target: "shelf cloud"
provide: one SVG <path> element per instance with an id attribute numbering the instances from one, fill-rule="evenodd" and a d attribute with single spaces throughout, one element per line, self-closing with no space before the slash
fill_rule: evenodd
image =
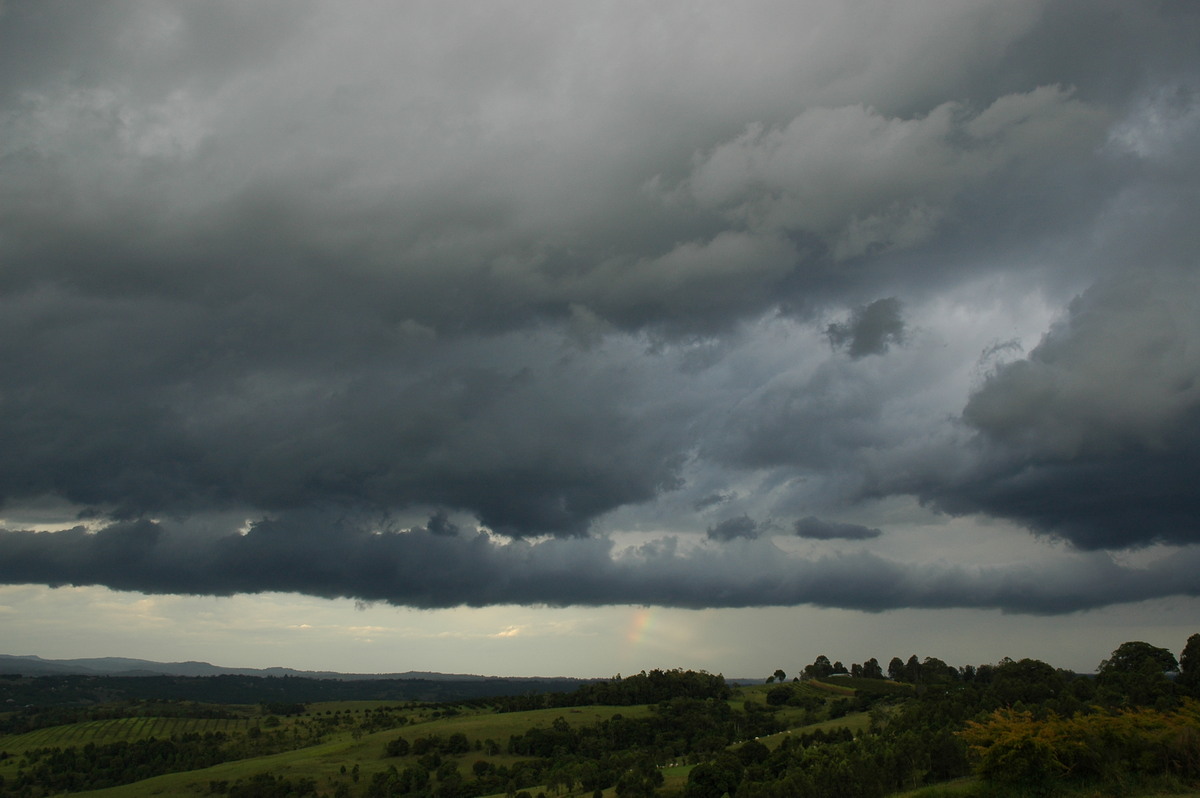
<path id="1" fill-rule="evenodd" d="M 862 551 L 810 558 L 786 553 L 765 539 L 738 538 L 735 545 L 710 545 L 684 550 L 674 537 L 622 549 L 601 538 L 550 538 L 537 542 L 505 542 L 481 532 L 449 536 L 423 529 L 372 532 L 343 518 L 309 513 L 258 522 L 247 531 L 202 539 L 170 524 L 142 521 L 113 524 L 93 534 L 77 528 L 53 533 L 7 532 L 0 537 L 0 579 L 58 584 L 93 585 L 152 593 L 229 594 L 277 591 L 385 602 L 425 608 L 511 604 L 579 605 L 642 604 L 694 608 L 811 604 L 876 612 L 890 609 L 968 607 L 1032 614 L 1055 614 L 1174 595 L 1198 595 L 1193 573 L 1200 563 L 1194 551 L 1183 557 L 1165 557 L 1142 568 L 1126 566 L 1101 553 L 1082 554 L 1057 563 L 986 567 L 904 562 Z"/>

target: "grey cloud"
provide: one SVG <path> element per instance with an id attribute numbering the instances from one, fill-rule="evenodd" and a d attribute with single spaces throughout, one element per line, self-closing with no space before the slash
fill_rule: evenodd
<path id="1" fill-rule="evenodd" d="M 160 512 L 185 513 L 246 506 L 278 510 L 323 502 L 399 507 L 424 504 L 467 511 L 494 530 L 510 534 L 582 534 L 595 515 L 625 503 L 643 501 L 674 485 L 685 437 L 677 402 L 662 403 L 598 353 L 590 359 L 562 358 L 561 343 L 551 339 L 515 352 L 500 342 L 425 343 L 417 355 L 397 329 L 381 341 L 398 355 L 391 363 L 358 352 L 336 363 L 343 346 L 314 336 L 310 353 L 222 351 L 221 318 L 142 303 L 136 312 L 120 312 L 131 303 L 88 303 L 80 315 L 70 315 L 72 303 L 18 296 L 2 298 L 6 371 L 4 428 L 9 445 L 0 456 L 0 487 L 8 501 L 49 493 L 123 517 Z M 358 335 L 351 324 L 330 335 Z M 30 329 L 45 337 L 31 343 Z"/>
<path id="2" fill-rule="evenodd" d="M 745 468 L 799 467 L 807 471 L 827 471 L 847 465 L 856 451 L 866 447 L 883 445 L 894 433 L 879 423 L 888 397 L 877 389 L 877 378 L 854 368 L 857 364 L 844 361 L 823 363 L 809 374 L 779 376 L 741 401 L 736 409 L 706 441 L 705 456 L 717 461 Z"/>
<path id="3" fill-rule="evenodd" d="M 965 473 L 927 489 L 927 497 L 951 512 L 984 512 L 1021 521 L 1037 531 L 1062 537 L 1084 548 L 1110 548 L 1156 542 L 1190 543 L 1200 539 L 1200 508 L 1193 485 L 1196 462 L 1200 462 L 1200 355 L 1195 344 L 1200 338 L 1200 286 L 1194 273 L 1151 273 L 1099 283 L 1073 302 L 1067 315 L 1025 359 L 1000 366 L 968 402 L 962 419 L 978 433 L 978 461 Z"/>
<path id="4" fill-rule="evenodd" d="M 716 492 L 702 497 L 693 502 L 693 509 L 700 511 L 708 509 L 728 502 L 735 498 L 733 494 L 728 493 Z"/>
<path id="5" fill-rule="evenodd" d="M 871 539 L 881 536 L 881 530 L 857 524 L 823 520 L 813 516 L 808 516 L 797 520 L 794 524 L 794 531 L 797 536 L 805 538 L 824 540 L 836 539 L 859 540 Z"/>
<path id="6" fill-rule="evenodd" d="M 250 5 L 222 0 L 201 4 L 170 3 L 152 4 L 123 0 L 79 6 L 58 0 L 37 3 L 7 2 L 0 7 L 0 104 L 32 88 L 40 88 L 66 77 L 81 86 L 120 83 L 154 96 L 164 96 L 181 86 L 214 86 L 245 69 L 262 64 L 295 34 L 313 5 L 306 0 L 296 3 L 268 0 Z"/>
<path id="7" fill-rule="evenodd" d="M 1154 293 L 1168 310 L 1089 297 L 1111 319 L 1053 333 L 1031 358 L 998 369 L 962 415 L 976 441 L 930 453 L 923 443 L 953 437 L 923 414 L 926 385 L 955 369 L 892 372 L 911 346 L 871 359 L 922 325 L 910 314 L 965 286 L 1057 299 L 1161 258 L 1194 259 L 1196 13 L 1184 4 L 994 2 L 850 8 L 841 2 L 715 7 L 697 15 L 690 3 L 628 4 L 621 13 L 569 5 L 496 4 L 461 14 L 442 6 L 375 3 L 100 3 L 48 2 L 4 4 L 0 27 L 0 496 L 7 509 L 52 498 L 119 525 L 99 536 L 3 537 L 36 577 L 209 590 L 302 589 L 340 596 L 354 573 L 324 561 L 333 556 L 402 573 L 412 592 L 376 577 L 371 593 L 420 604 L 545 598 L 579 573 L 554 570 L 540 558 L 575 557 L 599 570 L 582 583 L 604 600 L 694 601 L 683 579 L 694 570 L 732 601 L 816 600 L 806 586 L 779 592 L 744 570 L 717 579 L 687 557 L 662 557 L 679 578 L 659 591 L 639 582 L 639 560 L 604 562 L 602 541 L 501 548 L 471 533 L 465 517 L 503 535 L 585 537 L 606 514 L 625 509 L 677 529 L 707 504 L 688 496 L 673 519 L 662 508 L 689 473 L 699 494 L 737 483 L 735 511 L 770 518 L 776 501 L 822 513 L 789 480 L 851 484 L 831 497 L 911 492 L 949 511 L 999 514 L 1089 546 L 1195 538 L 1187 473 L 1194 463 L 1192 282 Z M 194 568 L 182 554 L 201 519 L 220 513 L 297 514 L 314 507 L 434 514 L 407 536 L 331 532 L 328 524 L 262 522 L 246 537 L 196 538 Z M 852 355 L 792 364 L 742 357 L 741 343 L 777 314 L 824 351 L 816 321 L 857 306 L 850 320 L 826 332 Z M 429 567 L 474 563 L 489 579 L 426 584 Z M 254 587 L 251 552 L 290 563 Z M 184 527 L 144 526 L 149 518 L 191 518 Z M 513 587 L 524 572 L 549 579 L 547 586 Z M 1111 230 L 1102 260 L 1090 241 Z M 797 47 L 797 30 L 824 34 Z"/>
<path id="8" fill-rule="evenodd" d="M 712 207 L 756 230 L 801 230 L 822 237 L 836 261 L 916 245 L 931 237 L 950 210 L 950 202 L 959 194 L 995 172 L 1015 166 L 1028 170 L 1099 145 L 1108 122 L 1104 111 L 1071 97 L 1071 92 L 1056 86 L 1042 86 L 1030 92 L 1002 96 L 981 112 L 971 113 L 957 103 L 946 103 L 918 118 L 890 118 L 862 105 L 808 109 L 782 128 L 752 126 L 736 139 L 716 147 L 702 158 L 681 190 L 702 206 Z"/>
<path id="9" fill-rule="evenodd" d="M 877 300 L 854 309 L 848 322 L 829 324 L 825 333 L 834 347 L 844 347 L 853 359 L 871 354 L 884 354 L 891 343 L 903 343 L 905 336 L 905 326 L 902 313 L 902 304 L 896 297 Z"/>
<path id="10" fill-rule="evenodd" d="M 995 365 L 998 361 L 1002 362 L 1005 357 L 1011 355 L 1021 355 L 1025 349 L 1018 340 L 1008 340 L 1006 341 L 997 341 L 985 348 L 979 357 L 977 367 L 981 369 L 985 369 Z"/>
<path id="11" fill-rule="evenodd" d="M 711 540 L 729 541 L 739 538 L 753 539 L 761 535 L 761 528 L 759 524 L 748 516 L 743 516 L 728 518 L 721 521 L 707 530 L 707 537 Z"/>
<path id="12" fill-rule="evenodd" d="M 1068 612 L 1165 596 L 1200 594 L 1194 575 L 1200 560 L 1192 548 L 1140 568 L 1121 566 L 1103 554 L 1077 556 L 1064 563 L 995 567 L 968 567 L 906 564 L 863 553 L 810 560 L 789 555 L 764 540 L 741 540 L 685 552 L 671 539 L 620 551 L 607 539 L 555 539 L 499 545 L 486 534 L 442 536 L 423 531 L 373 532 L 350 521 L 307 515 L 259 521 L 246 532 L 208 539 L 182 538 L 178 529 L 145 521 L 114 525 L 91 534 L 78 529 L 55 533 L 0 531 L 0 582 L 100 585 L 153 593 L 227 594 L 276 590 L 425 607 L 481 606 L 499 603 L 565 605 L 647 604 L 694 608 L 809 604 L 874 611 L 911 607 L 977 607 L 1036 614 Z"/>
<path id="13" fill-rule="evenodd" d="M 499 12 L 483 12 L 458 31 L 436 12 L 412 11 L 414 25 L 381 25 L 382 8 L 352 6 L 340 14 L 318 4 L 312 26 L 291 31 L 257 63 L 231 58 L 224 81 L 163 96 L 125 78 L 139 70 L 100 70 L 82 84 L 41 83 L 4 109 L 8 157 L 0 201 L 13 216 L 6 233 L 25 255 L 8 272 L 15 286 L 56 282 L 99 293 L 126 290 L 230 304 L 262 298 L 284 315 L 332 302 L 365 325 L 415 322 L 437 331 L 513 329 L 587 311 L 624 329 L 658 328 L 683 333 L 719 331 L 782 304 L 792 308 L 861 289 L 834 261 L 859 257 L 861 278 L 887 273 L 866 256 L 927 243 L 945 220 L 948 202 L 986 178 L 1008 171 L 1024 196 L 1063 196 L 1042 182 L 1043 162 L 1097 165 L 1090 145 L 1104 132 L 1105 111 L 1047 79 L 990 99 L 975 112 L 953 101 L 918 110 L 881 111 L 857 98 L 788 99 L 799 114 L 777 120 L 780 97 L 740 89 L 680 102 L 645 120 L 659 99 L 643 79 L 667 56 L 646 42 L 609 75 L 614 85 L 593 85 L 569 56 L 574 27 L 559 14 L 532 20 L 520 56 L 487 33 Z M 422 36 L 425 47 L 390 46 L 377 62 L 351 35 L 357 24 L 412 36 L 424 26 L 447 36 Z M 975 198 L 953 223 L 973 235 L 997 225 L 998 207 Z M 763 9 L 725 21 L 727 36 L 775 34 L 780 27 Z M 656 90 L 677 97 L 700 91 L 695 78 L 672 66 Z M 679 189 L 693 204 L 648 188 L 699 154 Z M 1000 43 L 1029 32 L 1030 11 L 1020 23 L 990 19 Z M 217 22 L 201 24 L 172 6 L 181 35 L 204 38 Z M 593 99 L 608 113 L 562 114 L 559 104 Z M 183 81 L 194 72 L 188 61 L 155 71 Z M 955 37 L 980 36 L 960 9 Z M 786 61 L 797 57 L 793 43 L 769 37 Z M 135 57 L 136 48 L 109 50 L 101 62 Z M 627 34 L 600 26 L 598 44 Z M 148 11 L 120 5 L 140 23 Z M 747 133 L 730 138 L 749 119 L 760 119 Z M 811 10 L 851 23 L 833 8 Z M 841 61 L 842 54 L 816 53 L 808 57 Z M 225 5 L 213 17 L 244 13 Z M 381 71 L 410 79 L 381 82 Z"/>
<path id="14" fill-rule="evenodd" d="M 450 520 L 447 514 L 444 510 L 439 510 L 430 517 L 425 528 L 431 534 L 438 535 L 453 536 L 459 534 L 461 530 L 459 526 Z"/>
<path id="15" fill-rule="evenodd" d="M 1200 283 L 1194 274 L 1172 275 L 1142 274 L 1098 284 L 1071 303 L 1066 316 L 1025 359 L 1002 366 L 970 400 L 964 411 L 965 420 L 992 440 L 1041 457 L 1067 460 L 1114 453 L 1128 446 L 1168 447 L 1200 400 L 1200 357 L 1192 343 L 1200 338 L 1200 316 L 1197 305 Z"/>

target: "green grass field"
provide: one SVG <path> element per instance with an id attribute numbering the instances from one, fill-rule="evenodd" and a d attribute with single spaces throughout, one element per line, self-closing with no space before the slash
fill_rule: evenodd
<path id="1" fill-rule="evenodd" d="M 209 781 L 234 781 L 267 771 L 290 779 L 311 778 L 324 788 L 352 779 L 350 773 L 342 774 L 343 765 L 349 772 L 358 764 L 360 783 L 368 782 L 373 774 L 414 761 L 416 757 L 384 758 L 386 742 L 401 736 L 410 741 L 433 733 L 445 737 L 459 731 L 473 741 L 495 740 L 502 748 L 511 736 L 539 726 L 547 727 L 560 717 L 573 726 L 592 725 L 619 715 L 632 718 L 646 716 L 651 711 L 648 706 L 592 707 L 549 709 L 515 713 L 497 713 L 488 709 L 467 710 L 451 717 L 427 719 L 430 712 L 405 711 L 419 720 L 398 728 L 366 734 L 340 730 L 320 744 L 268 756 L 220 764 L 206 769 L 164 775 L 132 784 L 85 793 L 98 796 L 139 796 L 162 795 L 196 796 L 209 794 Z M 259 720 L 242 719 L 221 721 L 204 719 L 158 718 L 131 718 L 108 721 L 95 721 L 43 729 L 23 735 L 0 738 L 0 749 L 15 754 L 33 748 L 56 747 L 170 736 L 192 732 L 215 731 L 244 731 Z M 358 715 L 383 707 L 396 707 L 394 702 L 315 703 L 305 715 L 280 719 L 281 730 L 333 711 Z M 455 758 L 465 775 L 475 760 L 484 758 L 500 766 L 526 758 L 500 754 L 489 756 L 475 750 Z M 20 759 L 16 755 L 0 766 L 0 775 L 14 776 Z"/>
<path id="2" fill-rule="evenodd" d="M 354 765 L 358 766 L 358 788 L 369 782 L 373 774 L 417 760 L 415 756 L 388 758 L 384 756 L 385 744 L 399 736 L 411 741 L 433 733 L 445 737 L 461 731 L 473 744 L 493 740 L 503 749 L 510 737 L 535 727 L 548 727 L 559 717 L 573 726 L 593 725 L 618 715 L 634 718 L 647 716 L 651 711 L 649 706 L 596 706 L 499 713 L 486 709 L 466 709 L 450 717 L 431 718 L 432 709 L 377 701 L 313 704 L 304 715 L 281 718 L 278 729 L 286 733 L 289 727 L 336 713 L 358 718 L 380 708 L 402 709 L 410 724 L 370 734 L 345 730 L 334 732 L 319 744 L 281 753 L 215 765 L 205 769 L 164 775 L 131 784 L 81 794 L 109 798 L 141 798 L 145 796 L 200 796 L 209 794 L 210 781 L 237 781 L 266 771 L 293 780 L 307 777 L 316 781 L 320 789 L 332 792 L 340 782 L 352 783 Z M 22 735 L 0 738 L 0 749 L 19 755 L 9 758 L 0 768 L 6 776 L 15 774 L 20 752 L 35 748 L 60 747 L 156 737 L 162 739 L 191 732 L 222 731 L 241 734 L 263 719 L 242 718 L 231 720 L 171 718 L 127 718 L 117 720 L 95 721 L 48 728 Z M 466 776 L 475 760 L 485 759 L 497 765 L 510 764 L 524 758 L 502 753 L 490 756 L 479 749 L 452 758 Z M 868 719 L 861 713 L 792 730 L 797 731 L 835 727 L 864 728 Z M 665 786 L 681 788 L 686 783 L 692 764 L 663 768 Z M 736 703 L 762 700 L 758 687 L 744 688 Z M 762 739 L 773 748 L 786 732 Z M 533 785 L 526 788 L 535 794 L 540 790 Z"/>
<path id="3" fill-rule="evenodd" d="M 279 718 L 273 729 L 285 735 L 313 725 L 314 720 L 338 715 L 361 720 L 383 708 L 410 719 L 405 726 L 370 733 L 344 728 L 328 734 L 321 743 L 281 753 L 219 764 L 208 768 L 164 775 L 113 788 L 77 794 L 105 798 L 146 798 L 150 796 L 176 796 L 194 798 L 211 795 L 210 782 L 233 782 L 267 772 L 292 780 L 312 779 L 322 793 L 331 794 L 343 783 L 360 795 L 373 776 L 394 766 L 400 769 L 417 760 L 417 756 L 385 757 L 386 743 L 401 736 L 410 742 L 432 734 L 445 738 L 457 732 L 466 736 L 473 746 L 468 753 L 447 757 L 469 779 L 473 763 L 482 759 L 497 765 L 509 765 L 529 757 L 486 753 L 486 741 L 494 741 L 503 752 L 510 737 L 537 727 L 550 727 L 559 717 L 573 726 L 590 726 L 620 715 L 631 718 L 644 717 L 652 712 L 649 706 L 596 706 L 499 713 L 487 708 L 466 708 L 449 717 L 434 717 L 435 707 L 371 701 L 314 704 L 302 715 Z M 263 722 L 264 718 L 208 719 L 134 717 L 80 723 L 41 729 L 24 735 L 0 737 L 0 750 L 14 755 L 0 764 L 0 775 L 14 776 L 23 750 L 81 745 L 219 731 L 236 736 Z M 791 735 L 840 728 L 862 731 L 869 726 L 869 714 L 860 711 L 837 719 L 806 724 L 794 723 L 786 731 L 758 738 L 772 750 Z M 968 778 L 898 794 L 896 798 L 995 798 L 975 779 Z M 666 792 L 681 792 L 694 765 L 684 764 L 662 767 Z M 738 688 L 731 702 L 740 707 L 744 702 L 765 703 L 767 685 Z M 1130 798 L 1200 798 L 1196 792 L 1164 793 L 1131 793 Z M 804 710 L 784 707 L 775 714 L 781 720 L 804 716 Z M 794 688 L 829 695 L 820 685 L 802 684 Z M 543 785 L 521 785 L 532 794 L 552 792 Z M 605 798 L 614 798 L 614 789 L 604 790 Z"/>

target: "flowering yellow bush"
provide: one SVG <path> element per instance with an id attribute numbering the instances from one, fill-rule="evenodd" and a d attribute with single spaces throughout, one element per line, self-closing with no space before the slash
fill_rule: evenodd
<path id="1" fill-rule="evenodd" d="M 1099 711 L 1064 717 L 1053 714 L 1037 720 L 1031 712 L 999 709 L 982 722 L 969 722 L 960 735 L 967 743 L 978 775 L 991 782 L 1027 786 L 1046 785 L 1059 781 L 1119 781 L 1131 774 L 1172 775 L 1190 779 L 1200 776 L 1200 702 L 1186 699 L 1181 707 L 1168 711 L 1140 708 L 1111 713 Z"/>

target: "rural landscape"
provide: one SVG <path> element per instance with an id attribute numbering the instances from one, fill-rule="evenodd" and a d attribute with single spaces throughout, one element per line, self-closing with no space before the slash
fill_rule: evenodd
<path id="1" fill-rule="evenodd" d="M 0 675 L 0 795 L 22 798 L 81 793 L 112 798 L 150 796 L 437 798 L 567 796 L 721 798 L 936 796 L 1196 795 L 1200 785 L 1200 633 L 1189 637 L 1180 654 L 1136 640 L 1120 644 L 1093 674 L 1079 675 L 1032 658 L 956 668 L 933 656 L 844 664 L 822 655 L 793 673 L 785 668 L 743 684 L 703 671 L 669 669 L 570 684 L 570 680 L 306 678 L 302 676 Z M 443 700 L 420 700 L 434 690 Z"/>
<path id="2" fill-rule="evenodd" d="M 1200 0 L 0 0 L 0 798 L 1200 798 Z"/>

